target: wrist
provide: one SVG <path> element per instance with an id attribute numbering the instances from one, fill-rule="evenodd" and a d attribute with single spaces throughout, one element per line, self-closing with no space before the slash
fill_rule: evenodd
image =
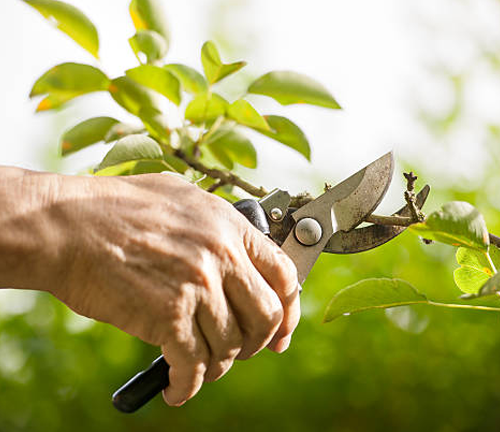
<path id="1" fill-rule="evenodd" d="M 2 210 L 0 216 L 0 288 L 17 288 L 50 291 L 53 285 L 59 283 L 59 279 L 63 277 L 61 264 L 65 253 L 65 246 L 64 234 L 60 227 L 56 206 L 61 184 L 61 176 L 53 174 L 34 172 L 16 168 L 0 167 L 0 202 Z"/>

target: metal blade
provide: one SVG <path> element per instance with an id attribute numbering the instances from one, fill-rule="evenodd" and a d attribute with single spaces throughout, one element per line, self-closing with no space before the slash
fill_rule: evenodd
<path id="1" fill-rule="evenodd" d="M 379 246 L 389 241 L 404 231 L 407 227 L 397 226 L 372 225 L 362 228 L 357 228 L 348 232 L 338 232 L 333 235 L 328 242 L 322 252 L 341 254 L 357 253 L 369 250 Z M 427 199 L 431 188 L 427 185 L 419 192 L 416 198 L 416 203 L 419 208 L 422 208 Z M 410 216 L 411 212 L 407 204 L 393 215 L 402 216 Z"/>
<path id="2" fill-rule="evenodd" d="M 296 265 L 299 277 L 299 284 L 304 281 L 318 257 L 332 235 L 339 230 L 347 231 L 351 230 L 364 220 L 378 205 L 388 189 L 393 174 L 393 156 L 391 151 L 339 184 L 327 191 L 318 198 L 295 211 L 292 216 L 296 223 L 304 218 L 313 218 L 320 224 L 322 232 L 320 240 L 312 246 L 305 246 L 298 241 L 293 229 L 288 235 L 282 246 L 283 250 L 289 255 Z"/>

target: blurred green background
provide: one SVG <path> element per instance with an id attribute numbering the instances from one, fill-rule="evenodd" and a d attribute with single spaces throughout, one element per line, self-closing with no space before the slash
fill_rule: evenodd
<path id="1" fill-rule="evenodd" d="M 334 292 L 365 277 L 397 277 L 405 279 L 433 299 L 451 302 L 461 294 L 452 279 L 455 249 L 442 245 L 425 245 L 407 232 L 378 250 L 351 256 L 322 256 L 304 286 L 302 299 L 303 317 L 288 351 L 281 355 L 265 351 L 249 361 L 239 362 L 218 382 L 205 385 L 201 392 L 182 408 L 168 408 L 159 397 L 135 415 L 120 414 L 111 406 L 110 395 L 124 380 L 149 364 L 159 351 L 107 325 L 80 318 L 47 294 L 4 290 L 0 298 L 0 432 L 117 431 L 272 431 L 276 430 L 297 431 L 497 431 L 500 426 L 500 317 L 494 313 L 446 310 L 424 306 L 406 307 L 345 317 L 328 324 L 321 324 L 323 312 Z M 405 116 L 414 119 L 413 128 L 400 135 L 384 135 L 370 128 L 374 142 L 402 137 L 405 145 L 397 146 L 401 169 L 412 169 L 420 175 L 419 185 L 430 182 L 433 190 L 426 210 L 433 210 L 449 200 L 465 200 L 480 208 L 492 233 L 500 233 L 500 110 L 489 99 L 499 99 L 500 40 L 495 29 L 484 24 L 485 17 L 500 17 L 499 2 L 481 0 L 433 6 L 431 1 L 422 2 L 428 9 L 409 1 L 398 14 L 377 16 L 375 27 L 418 11 L 394 27 L 403 39 L 414 35 L 421 43 L 417 48 L 434 52 L 418 65 L 423 72 L 417 77 L 430 96 L 422 99 L 402 97 L 416 94 L 407 81 L 400 85 Z M 261 144 L 263 167 L 254 174 L 243 170 L 242 174 L 268 186 L 302 185 L 318 192 L 324 180 L 335 181 L 343 177 L 342 165 L 349 164 L 359 167 L 371 152 L 380 152 L 380 146 L 354 142 L 336 152 L 323 145 L 337 123 L 347 139 L 358 136 L 353 125 L 325 121 L 332 114 L 319 113 L 320 121 L 314 119 L 315 109 L 300 124 L 308 134 L 319 139 L 311 143 L 317 154 L 312 166 L 303 165 L 283 150 L 277 169 Z M 251 14 L 251 1 L 213 1 L 204 14 L 199 2 L 187 13 L 206 24 L 203 36 L 214 38 L 222 47 L 226 58 L 252 57 L 252 49 L 266 53 L 251 72 L 281 66 L 264 62 L 273 50 L 251 37 L 254 32 L 263 40 L 267 30 Z M 57 136 L 66 128 L 95 112 L 95 108 L 83 104 L 71 107 L 69 112 L 43 117 L 43 139 L 31 137 L 29 144 L 40 149 L 27 165 L 40 169 L 73 171 L 90 162 L 75 159 L 68 165 L 57 158 Z M 290 17 L 285 2 L 279 2 L 283 14 L 273 18 L 284 22 L 300 13 L 311 19 L 326 12 L 294 2 L 290 2 Z M 396 180 L 389 208 L 396 209 L 402 201 L 401 179 Z M 328 87 L 339 89 L 348 117 L 351 93 L 328 81 Z M 364 1 L 348 6 L 332 1 L 331 14 L 368 4 Z M 388 109 L 384 128 L 410 127 L 405 121 L 398 125 Z M 420 26 L 418 35 L 402 29 L 404 21 Z M 316 55 L 336 57 L 334 44 L 331 52 L 323 46 Z M 122 16 L 128 2 L 112 1 Z M 49 68 L 58 60 L 48 50 L 45 56 Z M 32 81 L 18 79 L 16 83 L 28 92 Z M 38 19 L 29 8 L 19 8 L 21 14 Z M 370 114 L 352 119 L 370 124 Z M 33 34 L 29 43 L 33 52 L 38 49 Z M 356 43 L 351 40 L 351 55 L 357 56 Z M 375 110 L 377 104 L 367 95 L 367 104 Z M 17 160 L 6 156 L 2 163 L 15 164 Z M 450 58 L 439 57 L 440 49 L 450 53 Z M 397 2 L 386 1 L 382 6 L 396 7 Z M 111 31 L 100 27 L 102 38 Z M 413 132 L 418 139 L 404 139 Z M 369 67 L 360 76 L 372 74 Z M 328 173 L 326 163 L 335 165 Z M 192 45 L 201 47 L 202 38 Z M 184 36 L 174 32 L 174 40 Z M 319 43 L 309 39 L 310 47 Z M 404 60 L 392 59 L 398 65 Z"/>

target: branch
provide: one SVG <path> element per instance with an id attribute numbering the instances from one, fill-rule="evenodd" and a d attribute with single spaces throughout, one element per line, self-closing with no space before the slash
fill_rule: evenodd
<path id="1" fill-rule="evenodd" d="M 174 154 L 185 162 L 194 169 L 214 179 L 218 179 L 221 184 L 230 184 L 238 187 L 250 194 L 256 197 L 263 197 L 268 193 L 266 189 L 262 187 L 256 187 L 245 181 L 238 176 L 230 172 L 212 168 L 209 168 L 199 161 L 188 156 L 181 150 L 177 149 Z"/>
<path id="2" fill-rule="evenodd" d="M 219 180 L 217 181 L 206 189 L 207 192 L 212 193 L 214 192 L 219 188 L 225 185 L 225 183 L 221 180 Z"/>
<path id="3" fill-rule="evenodd" d="M 199 161 L 189 157 L 182 150 L 176 150 L 174 155 L 181 159 L 194 169 L 210 177 L 219 180 L 209 188 L 210 193 L 225 184 L 231 184 L 240 188 L 251 195 L 258 197 L 263 197 L 268 193 L 266 189 L 262 187 L 257 187 L 245 181 L 238 176 L 229 172 L 207 167 Z M 412 217 L 394 216 L 383 216 L 373 214 L 366 218 L 366 222 L 382 225 L 397 226 L 402 226 L 407 227 L 414 223 L 421 221 L 423 214 L 416 205 L 414 196 L 413 187 L 416 177 L 411 173 L 405 174 L 408 182 L 408 189 L 405 193 L 405 197 L 412 212 Z M 309 193 L 305 192 L 292 198 L 291 206 L 296 207 L 301 207 L 314 199 Z M 490 233 L 490 243 L 500 248 L 500 238 Z M 413 198 L 410 196 L 413 192 Z"/>
<path id="4" fill-rule="evenodd" d="M 396 216 L 384 216 L 372 214 L 365 219 L 365 222 L 367 222 L 380 225 L 399 226 L 407 227 L 417 222 L 412 217 Z"/>
<path id="5" fill-rule="evenodd" d="M 407 181 L 407 189 L 404 194 L 405 199 L 411 212 L 413 222 L 422 222 L 425 220 L 425 216 L 419 207 L 417 206 L 416 201 L 415 187 L 414 187 L 417 177 L 411 170 L 409 173 L 402 173 Z"/>
<path id="6" fill-rule="evenodd" d="M 490 244 L 492 244 L 497 247 L 500 248 L 500 237 L 497 236 L 490 233 L 489 232 L 489 236 Z"/>
<path id="7" fill-rule="evenodd" d="M 394 216 L 382 216 L 373 214 L 366 218 L 366 222 L 372 223 L 380 225 L 399 226 L 407 227 L 415 223 L 421 222 L 425 220 L 425 215 L 417 205 L 416 200 L 415 187 L 414 187 L 417 176 L 412 172 L 407 173 L 402 173 L 407 181 L 407 188 L 404 194 L 405 200 L 411 213 L 411 217 L 392 215 Z"/>

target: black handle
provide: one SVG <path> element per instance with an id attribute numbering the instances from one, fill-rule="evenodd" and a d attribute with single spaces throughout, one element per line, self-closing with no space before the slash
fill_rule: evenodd
<path id="1" fill-rule="evenodd" d="M 153 362 L 149 368 L 138 373 L 115 392 L 112 397 L 113 405 L 120 411 L 126 413 L 132 413 L 147 403 L 155 396 L 168 386 L 169 382 L 169 366 L 162 355 Z"/>
<path id="2" fill-rule="evenodd" d="M 169 385 L 169 366 L 166 362 L 163 356 L 159 356 L 151 365 L 148 369 L 140 372 L 128 381 L 115 392 L 112 397 L 112 401 L 115 408 L 124 413 L 133 413 L 148 402 Z M 254 226 L 267 235 L 270 233 L 269 224 L 264 211 L 260 205 L 254 200 L 250 199 L 245 199 L 234 204 L 235 208 L 243 214 Z"/>

